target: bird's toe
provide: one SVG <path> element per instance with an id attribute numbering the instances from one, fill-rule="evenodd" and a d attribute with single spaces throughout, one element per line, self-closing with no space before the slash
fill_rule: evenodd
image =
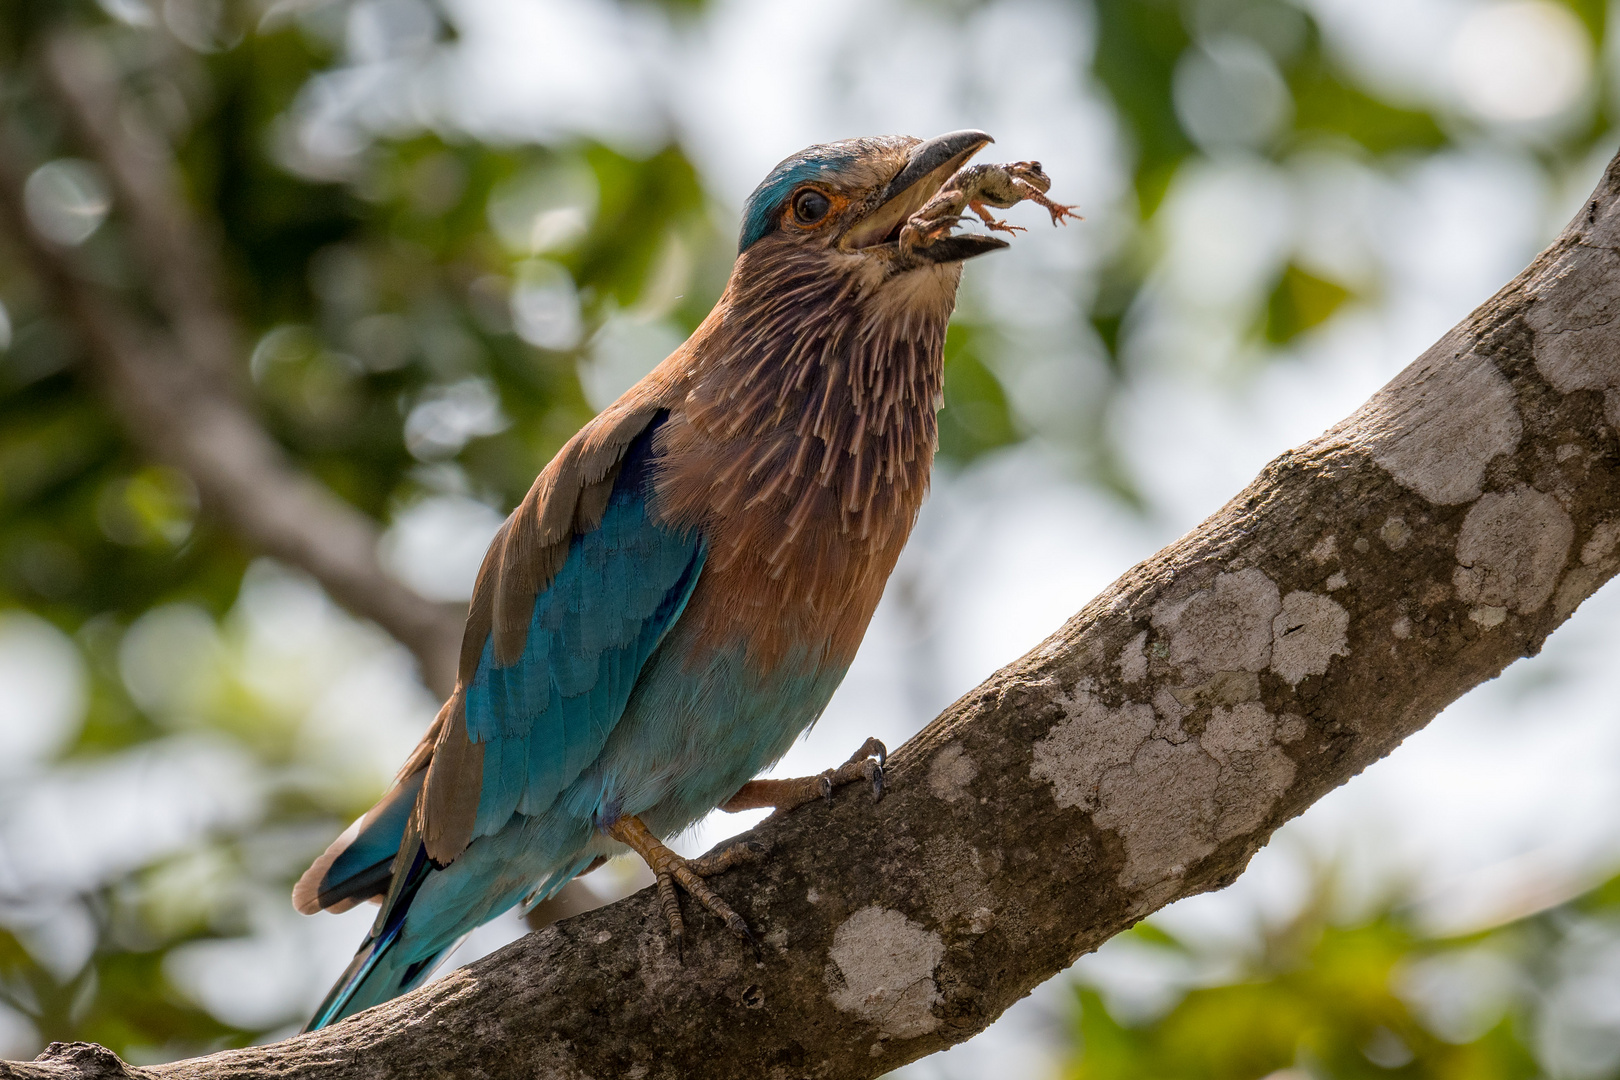
<path id="1" fill-rule="evenodd" d="M 719 851 L 688 860 L 687 865 L 695 873 L 701 877 L 709 877 L 723 872 L 737 866 L 760 861 L 768 852 L 766 845 L 757 841 L 749 840 L 733 844 Z"/>
<path id="2" fill-rule="evenodd" d="M 887 756 L 887 751 L 883 742 L 874 737 L 869 737 L 848 760 L 845 764 L 855 764 L 869 758 L 875 758 L 879 766 L 886 764 Z"/>
<path id="3" fill-rule="evenodd" d="M 869 738 L 843 765 L 814 776 L 782 779 L 766 779 L 750 781 L 720 807 L 726 811 L 733 812 L 769 806 L 781 813 L 817 799 L 831 801 L 837 788 L 864 781 L 871 785 L 875 802 L 881 798 L 885 789 L 884 770 L 887 754 L 884 744 L 875 738 Z"/>
<path id="4" fill-rule="evenodd" d="M 727 927 L 733 934 L 746 941 L 758 952 L 758 944 L 746 922 L 737 912 L 704 881 L 694 864 L 697 860 L 680 860 L 672 869 L 675 880 L 684 890 Z M 736 845 L 727 852 L 735 850 L 744 845 Z"/>
<path id="5" fill-rule="evenodd" d="M 884 768 L 887 758 L 886 746 L 877 738 L 868 738 L 846 763 L 827 774 L 832 786 L 836 787 L 863 781 L 870 785 L 874 802 L 881 800 L 885 790 L 885 775 Z"/>
<path id="6" fill-rule="evenodd" d="M 874 803 L 882 800 L 885 789 L 885 774 L 883 766 L 876 761 L 868 759 L 863 764 L 864 774 L 871 786 Z"/>

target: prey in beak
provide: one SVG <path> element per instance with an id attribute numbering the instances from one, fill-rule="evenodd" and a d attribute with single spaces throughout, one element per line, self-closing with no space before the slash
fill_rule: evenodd
<path id="1" fill-rule="evenodd" d="M 837 245 L 847 251 L 888 247 L 899 261 L 919 264 L 956 262 L 1008 246 L 1005 241 L 979 234 L 951 235 L 966 209 L 972 209 L 989 228 L 1010 233 L 1023 230 L 996 219 L 986 207 L 1009 208 L 1024 200 L 1036 201 L 1050 212 L 1054 226 L 1077 216 L 1073 207 L 1053 202 L 1045 196 L 1052 182 L 1037 162 L 966 165 L 967 160 L 994 139 L 982 131 L 966 130 L 942 135 L 919 144 L 910 151 L 907 162 L 885 188 L 875 207 L 851 225 Z"/>

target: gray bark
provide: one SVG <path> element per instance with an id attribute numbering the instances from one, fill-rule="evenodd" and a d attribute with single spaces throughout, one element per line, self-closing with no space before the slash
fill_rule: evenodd
<path id="1" fill-rule="evenodd" d="M 140 1070 L 83 1044 L 54 1047 L 35 1063 L 0 1066 L 0 1077 L 343 1078 L 456 1076 L 568 1078 L 867 1078 L 966 1039 L 1076 958 L 1174 899 L 1228 885 L 1278 826 L 1388 752 L 1457 697 L 1529 654 L 1620 564 L 1620 158 L 1577 219 L 1532 265 L 1339 426 L 1271 463 L 1251 485 L 1197 529 L 1126 574 L 1037 648 L 961 699 L 891 758 L 891 794 L 877 806 L 852 789 L 755 829 L 770 858 L 713 880 L 764 938 L 760 961 L 690 903 L 687 963 L 677 963 L 650 891 L 547 928 L 408 996 L 317 1034 Z"/>

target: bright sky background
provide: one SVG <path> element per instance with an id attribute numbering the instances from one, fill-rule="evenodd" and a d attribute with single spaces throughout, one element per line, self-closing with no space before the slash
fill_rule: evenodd
<path id="1" fill-rule="evenodd" d="M 1235 150 L 1177 178 L 1161 221 L 1164 252 L 1116 433 L 1150 507 L 1145 515 L 1076 480 L 1065 426 L 1098 384 L 1099 358 L 1077 300 L 1120 235 L 1130 190 L 1110 108 L 1082 75 L 1093 35 L 1081 9 L 1040 0 L 992 1 L 966 19 L 903 0 L 826 0 L 814 9 L 778 0 L 717 0 L 703 17 L 677 28 L 647 9 L 630 16 L 599 0 L 450 0 L 463 30 L 456 52 L 424 68 L 414 55 L 425 24 L 407 3 L 360 5 L 349 29 L 354 67 L 306 99 L 304 134 L 315 146 L 340 150 L 355 125 L 449 124 L 496 137 L 585 133 L 630 150 L 650 149 L 677 132 L 729 216 L 774 162 L 809 143 L 861 134 L 983 128 L 998 138 L 989 160 L 1039 159 L 1088 220 L 1054 231 L 1035 213 L 1011 250 L 969 265 L 961 304 L 1005 326 L 1009 344 L 995 366 L 1036 438 L 961 475 L 942 474 L 859 657 L 824 718 L 775 772 L 813 773 L 841 761 L 869 734 L 896 747 L 946 704 L 1034 645 L 1110 581 L 1216 509 L 1270 459 L 1335 423 L 1517 272 L 1557 230 L 1597 179 L 1603 160 L 1551 177 L 1526 153 L 1539 123 L 1578 108 L 1598 57 L 1582 26 L 1550 4 L 1451 0 L 1310 0 L 1346 64 L 1397 98 L 1470 112 L 1496 126 L 1499 138 L 1386 175 L 1323 153 L 1276 166 Z M 1414 881 L 1438 924 L 1472 925 L 1559 895 L 1620 862 L 1620 724 L 1607 666 L 1620 630 L 1620 595 L 1608 589 L 1592 599 L 1534 658 L 1463 700 L 1392 755 L 1283 829 L 1234 888 L 1174 906 L 1162 919 L 1238 945 L 1301 898 L 1310 861 L 1342 860 L 1354 882 Z M 84 879 L 182 845 L 212 822 L 251 812 L 258 794 L 238 751 L 181 732 L 160 747 L 47 782 L 28 771 L 83 714 L 83 664 L 69 642 L 35 618 L 0 620 L 0 801 L 18 800 L 0 883 Z M 256 569 L 223 633 L 177 610 L 152 614 L 124 648 L 238 649 L 318 747 L 380 776 L 390 774 L 434 710 L 398 648 L 339 613 L 307 585 L 267 565 Z M 248 1020 L 292 999 L 317 1000 L 362 935 L 369 911 L 305 920 L 284 904 L 254 910 L 254 939 L 195 947 L 176 975 L 225 1016 Z M 1346 310 L 1269 367 L 1247 365 L 1234 317 L 1289 254 L 1349 281 L 1384 275 L 1382 298 Z M 498 514 L 468 499 L 444 498 L 397 521 L 387 550 L 404 577 L 439 595 L 463 595 Z M 977 1040 L 904 1071 L 908 1078 L 1041 1074 L 1052 1054 L 1049 1015 L 1064 996 L 1057 979 Z M 654 325 L 583 373 L 599 405 L 663 356 L 669 337 Z M 1150 1007 L 1169 979 L 1117 949 L 1081 961 L 1117 1001 Z M 758 817 L 715 815 L 679 846 L 699 852 Z M 515 915 L 481 930 L 458 957 L 463 961 L 518 934 Z M 51 946 L 69 970 L 89 939 L 56 918 Z M 156 670 L 135 696 L 175 693 Z"/>

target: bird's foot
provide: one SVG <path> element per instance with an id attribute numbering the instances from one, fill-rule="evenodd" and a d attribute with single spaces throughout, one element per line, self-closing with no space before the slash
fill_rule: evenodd
<path id="1" fill-rule="evenodd" d="M 765 854 L 762 844 L 747 842 L 735 844 L 717 852 L 691 860 L 679 856 L 655 837 L 637 817 L 627 815 L 606 829 L 608 834 L 636 851 L 654 873 L 660 907 L 669 925 L 679 960 L 684 961 L 685 930 L 677 887 L 683 889 L 726 925 L 731 932 L 749 943 L 759 956 L 760 946 L 744 919 L 709 887 L 704 878 L 755 860 Z"/>
<path id="2" fill-rule="evenodd" d="M 862 781 L 870 784 L 874 802 L 881 800 L 884 790 L 884 764 L 886 760 L 886 749 L 881 741 L 870 737 L 843 765 L 814 776 L 785 779 L 767 779 L 750 781 L 720 808 L 732 812 L 769 806 L 780 814 L 818 798 L 830 800 L 836 788 Z"/>

